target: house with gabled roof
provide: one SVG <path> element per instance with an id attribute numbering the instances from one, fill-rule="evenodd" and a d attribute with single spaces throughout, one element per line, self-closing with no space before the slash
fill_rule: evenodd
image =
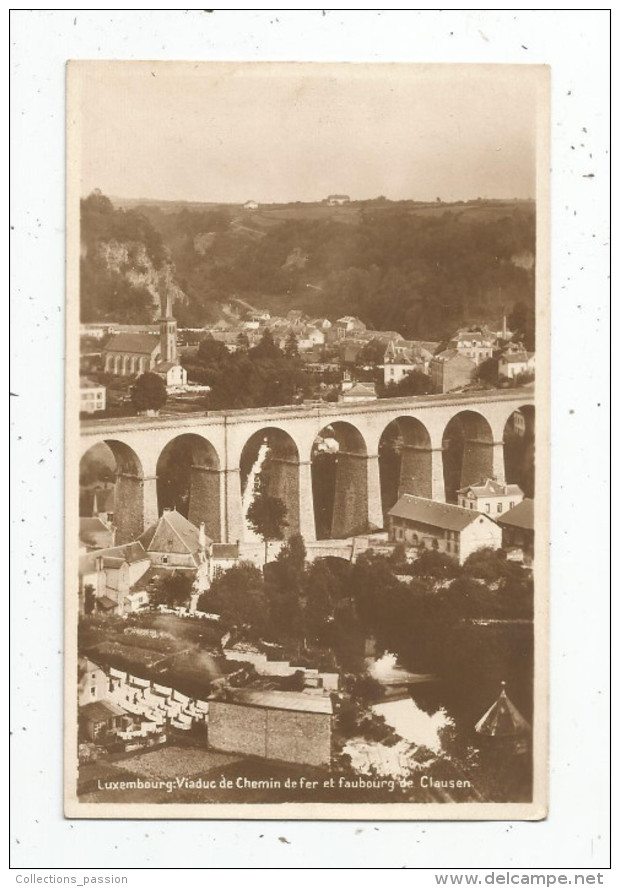
<path id="1" fill-rule="evenodd" d="M 418 551 L 428 549 L 442 552 L 457 559 L 461 565 L 473 551 L 483 548 L 500 549 L 502 544 L 501 528 L 485 514 L 455 505 L 432 500 L 404 493 L 388 513 L 388 528 L 390 541 L 412 547 L 417 547 Z"/>
<path id="2" fill-rule="evenodd" d="M 495 518 L 513 508 L 523 501 L 524 494 L 519 485 L 502 483 L 493 478 L 487 478 L 486 480 L 462 488 L 457 491 L 457 504 L 463 508 L 476 510 L 490 515 Z"/>
<path id="3" fill-rule="evenodd" d="M 124 545 L 95 550 L 81 556 L 78 563 L 80 612 L 84 613 L 87 588 L 90 587 L 95 597 L 95 609 L 102 612 L 122 614 L 134 609 L 134 603 L 129 599 L 133 586 L 148 570 L 151 563 L 148 555 L 140 542 L 133 542 Z"/>
<path id="4" fill-rule="evenodd" d="M 151 562 L 157 565 L 163 565 L 173 568 L 196 570 L 200 563 L 200 552 L 213 541 L 204 535 L 204 544 L 201 540 L 201 533 L 199 529 L 175 509 L 166 508 L 158 520 L 148 528 L 138 540 L 144 548 Z"/>
<path id="5" fill-rule="evenodd" d="M 349 387 L 343 387 L 339 400 L 344 403 L 352 403 L 377 399 L 377 395 L 376 388 L 374 383 L 355 382 Z"/>
<path id="6" fill-rule="evenodd" d="M 429 373 L 430 362 L 439 343 L 425 342 L 401 339 L 397 341 L 390 341 L 387 346 L 384 357 L 384 384 L 397 383 L 414 370 L 427 374 Z"/>
<path id="7" fill-rule="evenodd" d="M 525 498 L 513 508 L 497 518 L 498 523 L 502 529 L 503 547 L 506 551 L 519 550 L 526 559 L 530 559 L 534 551 L 534 499 Z"/>
<path id="8" fill-rule="evenodd" d="M 103 549 L 114 545 L 115 533 L 115 527 L 109 522 L 105 522 L 98 517 L 79 517 L 79 543 L 87 550 L 94 550 Z"/>
<path id="9" fill-rule="evenodd" d="M 524 350 L 506 350 L 500 357 L 498 363 L 498 375 L 505 378 L 512 379 L 522 374 L 529 373 L 533 373 L 535 369 L 535 353 Z"/>
<path id="10" fill-rule="evenodd" d="M 475 379 L 477 367 L 476 361 L 454 348 L 449 348 L 433 356 L 429 364 L 429 368 L 433 390 L 438 393 L 444 393 L 453 391 L 471 383 Z"/>
<path id="11" fill-rule="evenodd" d="M 491 358 L 496 347 L 497 335 L 483 327 L 473 330 L 461 329 L 456 332 L 450 341 L 449 348 L 454 349 L 460 354 L 471 359 L 477 365 Z"/>
<path id="12" fill-rule="evenodd" d="M 78 705 L 81 706 L 99 700 L 107 699 L 108 693 L 109 682 L 105 672 L 99 665 L 84 657 L 79 657 L 78 662 Z"/>
<path id="13" fill-rule="evenodd" d="M 347 336 L 354 336 L 358 333 L 366 330 L 366 324 L 355 316 L 343 316 L 334 322 L 330 331 L 330 340 L 336 341 Z"/>

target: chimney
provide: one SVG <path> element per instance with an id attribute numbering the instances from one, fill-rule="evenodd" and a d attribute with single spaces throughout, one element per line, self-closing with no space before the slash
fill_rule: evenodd
<path id="1" fill-rule="evenodd" d="M 198 538 L 200 550 L 204 552 L 206 548 L 207 540 L 206 541 L 205 523 L 201 521 L 199 529 L 199 538 Z"/>

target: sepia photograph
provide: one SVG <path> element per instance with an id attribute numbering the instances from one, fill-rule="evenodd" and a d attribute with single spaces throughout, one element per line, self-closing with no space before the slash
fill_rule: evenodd
<path id="1" fill-rule="evenodd" d="M 542 65 L 71 61 L 67 65 L 67 175 L 65 705 L 65 813 L 71 818 L 452 819 L 542 819 L 547 814 L 549 402 L 549 68 Z"/>

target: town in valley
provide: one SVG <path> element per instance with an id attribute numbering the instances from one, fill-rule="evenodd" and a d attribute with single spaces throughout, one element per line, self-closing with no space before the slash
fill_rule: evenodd
<path id="1" fill-rule="evenodd" d="M 419 201 L 357 200 L 346 194 L 328 194 L 313 202 L 216 204 L 123 200 L 94 191 L 81 200 L 79 555 L 75 591 L 78 608 L 78 800 L 85 802 L 526 802 L 532 798 L 535 377 L 535 204 L 526 200 Z"/>

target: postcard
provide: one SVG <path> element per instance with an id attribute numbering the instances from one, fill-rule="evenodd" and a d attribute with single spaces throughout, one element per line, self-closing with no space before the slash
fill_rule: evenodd
<path id="1" fill-rule="evenodd" d="M 352 819 L 542 819 L 547 813 L 549 301 L 549 68 L 531 65 L 469 65 L 70 61 L 67 70 L 67 251 L 65 815 L 80 818 Z"/>

